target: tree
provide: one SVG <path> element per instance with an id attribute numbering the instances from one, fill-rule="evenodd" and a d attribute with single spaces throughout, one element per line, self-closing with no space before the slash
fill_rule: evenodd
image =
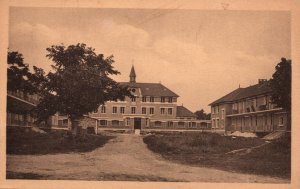
<path id="1" fill-rule="evenodd" d="M 94 111 L 102 104 L 106 101 L 111 100 L 123 99 L 127 96 L 131 95 L 127 87 L 122 86 L 108 76 L 119 74 L 119 72 L 111 65 L 114 63 L 113 56 L 111 56 L 104 58 L 103 54 L 96 54 L 94 49 L 83 44 L 78 44 L 66 47 L 63 45 L 47 47 L 48 54 L 46 56 L 54 62 L 52 66 L 53 70 L 46 75 L 40 69 L 36 77 L 41 81 L 39 84 L 40 94 L 41 98 L 36 110 L 38 119 L 40 121 L 44 120 L 58 112 L 69 117 L 71 121 L 73 135 L 77 135 L 78 120 L 90 112 Z"/>
<path id="2" fill-rule="evenodd" d="M 275 72 L 272 76 L 271 80 L 270 81 L 270 86 L 272 90 L 272 102 L 280 107 L 284 108 L 287 111 L 288 115 L 288 123 L 287 125 L 289 130 L 291 127 L 291 60 L 287 60 L 286 58 L 281 58 L 281 62 L 277 64 L 275 68 Z"/>
<path id="3" fill-rule="evenodd" d="M 7 59 L 8 68 L 7 69 L 7 89 L 10 91 L 16 91 L 18 90 L 26 93 L 30 93 L 31 94 L 35 92 L 35 88 L 33 84 L 32 86 L 31 79 L 34 75 L 30 72 L 28 64 L 24 64 L 24 59 L 22 54 L 16 51 L 12 51 L 14 52 L 8 52 Z"/>
<path id="4" fill-rule="evenodd" d="M 37 91 L 32 79 L 35 78 L 35 74 L 32 74 L 29 69 L 29 65 L 25 63 L 24 64 L 24 59 L 22 54 L 16 51 L 11 51 L 13 52 L 8 52 L 7 57 L 7 90 L 13 92 L 23 92 L 24 95 L 37 93 Z M 27 115 L 25 114 L 31 113 L 34 108 L 34 106 L 29 105 L 25 105 L 22 103 L 18 103 L 10 98 L 7 98 L 7 109 L 8 111 L 13 113 Z M 37 71 L 40 68 L 36 68 Z"/>
<path id="5" fill-rule="evenodd" d="M 210 113 L 206 114 L 203 109 L 196 111 L 195 113 L 198 120 L 210 120 Z"/>

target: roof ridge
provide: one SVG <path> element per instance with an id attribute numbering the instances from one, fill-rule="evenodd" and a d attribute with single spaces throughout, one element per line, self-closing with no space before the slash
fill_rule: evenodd
<path id="1" fill-rule="evenodd" d="M 252 85 L 244 88 L 239 88 L 218 99 L 209 104 L 210 105 L 222 103 L 226 102 L 230 102 L 247 98 L 264 94 L 269 93 L 271 90 L 269 85 L 267 81 L 266 83 Z"/>

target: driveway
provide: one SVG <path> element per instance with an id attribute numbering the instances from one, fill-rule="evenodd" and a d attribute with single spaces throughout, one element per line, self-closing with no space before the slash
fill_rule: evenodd
<path id="1" fill-rule="evenodd" d="M 150 151 L 144 143 L 142 136 L 130 134 L 115 134 L 116 138 L 112 139 L 103 147 L 87 153 L 77 153 L 50 155 L 7 155 L 7 170 L 9 174 L 38 175 L 36 178 L 43 179 L 86 180 L 123 180 L 146 181 L 174 181 L 197 182 L 242 182 L 251 183 L 255 182 L 262 183 L 289 183 L 289 180 L 258 175 L 243 174 L 224 171 L 211 168 L 205 168 L 179 164 L 168 161 L 156 154 Z"/>

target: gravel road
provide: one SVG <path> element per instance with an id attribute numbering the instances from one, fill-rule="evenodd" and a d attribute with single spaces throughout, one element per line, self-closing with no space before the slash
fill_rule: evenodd
<path id="1" fill-rule="evenodd" d="M 289 180 L 264 176 L 229 172 L 210 168 L 205 168 L 179 164 L 168 161 L 156 154 L 150 151 L 144 143 L 142 136 L 130 134 L 115 134 L 116 138 L 112 139 L 103 147 L 87 153 L 77 153 L 50 155 L 7 155 L 7 170 L 9 177 L 19 175 L 38 175 L 37 179 L 78 180 L 123 180 L 146 181 L 173 181 L 196 182 L 224 182 L 231 183 L 235 182 L 252 183 L 289 183 Z"/>

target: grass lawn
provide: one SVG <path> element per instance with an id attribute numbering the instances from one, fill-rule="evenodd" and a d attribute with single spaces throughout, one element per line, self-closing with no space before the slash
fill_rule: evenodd
<path id="1" fill-rule="evenodd" d="M 290 135 L 287 135 L 281 139 L 274 141 L 265 145 L 265 141 L 258 138 L 246 138 L 238 137 L 234 138 L 229 136 L 223 136 L 213 133 L 167 133 L 159 132 L 144 137 L 144 141 L 150 150 L 160 154 L 166 159 L 186 164 L 201 166 L 206 167 L 211 167 L 229 171 L 240 172 L 254 174 L 258 174 L 270 176 L 274 176 L 284 178 L 290 178 L 291 172 L 291 146 Z M 228 152 L 239 149 L 252 147 L 262 145 L 261 147 L 243 151 L 243 153 L 239 153 L 225 154 Z"/>
<path id="2" fill-rule="evenodd" d="M 16 154 L 29 155 L 38 154 L 55 154 L 59 153 L 82 152 L 86 152 L 91 151 L 99 147 L 103 146 L 107 141 L 113 137 L 109 136 L 97 135 L 88 135 L 84 138 L 73 138 L 68 135 L 66 131 L 61 130 L 57 131 L 50 131 L 44 134 L 31 131 L 30 129 L 16 128 L 9 128 L 7 131 L 7 154 Z"/>

